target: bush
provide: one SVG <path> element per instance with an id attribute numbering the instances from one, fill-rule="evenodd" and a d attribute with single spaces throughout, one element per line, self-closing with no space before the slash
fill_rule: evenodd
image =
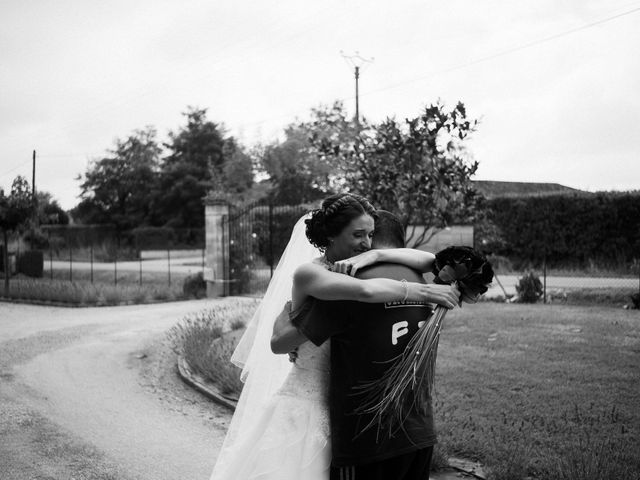
<path id="1" fill-rule="evenodd" d="M 174 242 L 174 233 L 173 229 L 165 227 L 139 227 L 130 231 L 131 236 L 133 237 L 135 246 L 139 250 L 156 250 L 169 249 Z"/>
<path id="2" fill-rule="evenodd" d="M 535 303 L 539 300 L 543 293 L 543 286 L 538 276 L 533 272 L 527 272 L 519 281 L 516 286 L 516 290 L 519 302 L 524 303 Z"/>
<path id="3" fill-rule="evenodd" d="M 83 306 L 114 305 L 136 303 L 145 303 L 151 300 L 174 300 L 180 298 L 180 292 L 175 287 L 163 286 L 114 285 L 101 283 L 73 282 L 57 280 L 15 278 L 10 285 L 10 290 L 8 298 L 30 302 L 52 302 Z"/>
<path id="4" fill-rule="evenodd" d="M 247 322 L 253 314 L 257 306 L 257 302 L 238 301 L 230 304 L 219 304 L 214 307 L 186 317 L 178 324 L 171 328 L 167 334 L 172 345 L 174 352 L 182 356 L 193 370 L 218 386 L 224 394 L 238 394 L 242 388 L 242 384 L 240 380 L 240 369 L 230 363 L 229 359 L 235 346 L 235 338 L 240 335 L 239 327 Z M 227 332 L 234 332 L 228 336 Z"/>
<path id="5" fill-rule="evenodd" d="M 635 293 L 630 296 L 630 298 L 632 302 L 632 308 L 638 310 L 640 310 L 640 293 Z"/>
<path id="6" fill-rule="evenodd" d="M 567 297 L 566 302 L 570 304 L 586 304 L 615 305 L 624 306 L 628 300 L 630 292 L 630 289 L 614 288 L 581 288 L 579 289 L 571 289 L 566 292 Z"/>
<path id="7" fill-rule="evenodd" d="M 24 241 L 28 243 L 33 249 L 42 250 L 46 249 L 49 245 L 48 238 L 39 230 L 29 230 L 23 237 Z"/>
<path id="8" fill-rule="evenodd" d="M 109 224 L 91 225 L 50 225 L 42 226 L 42 234 L 47 236 L 49 241 L 63 249 L 85 247 L 99 243 L 110 243 L 117 244 L 117 231 L 114 225 Z"/>
<path id="9" fill-rule="evenodd" d="M 20 254 L 17 260 L 17 271 L 31 277 L 38 278 L 42 278 L 43 274 L 43 267 L 44 261 L 43 252 L 39 250 L 33 250 L 31 251 L 27 251 Z"/>
<path id="10" fill-rule="evenodd" d="M 206 283 L 203 277 L 203 272 L 199 272 L 188 276 L 184 279 L 183 284 L 183 293 L 186 298 L 202 298 L 206 296 Z"/>
<path id="11" fill-rule="evenodd" d="M 517 268 L 521 265 L 541 265 L 545 259 L 551 268 L 588 268 L 627 269 L 626 265 L 635 257 L 640 249 L 640 192 L 603 192 L 595 194 L 561 194 L 531 197 L 497 197 L 487 201 L 488 212 L 491 219 L 504 238 L 504 247 L 494 251 L 513 259 Z"/>

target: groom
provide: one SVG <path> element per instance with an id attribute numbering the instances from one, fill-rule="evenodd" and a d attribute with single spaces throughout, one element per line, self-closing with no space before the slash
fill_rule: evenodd
<path id="1" fill-rule="evenodd" d="M 363 428 L 372 420 L 372 415 L 355 413 L 362 398 L 353 387 L 379 379 L 392 364 L 391 360 L 401 354 L 412 337 L 431 312 L 430 305 L 400 301 L 383 304 L 370 304 L 348 301 L 317 301 L 304 317 L 292 318 L 292 323 L 305 338 L 318 345 L 331 338 L 331 368 L 329 404 L 331 427 L 332 453 L 331 480 L 347 480 L 428 479 L 433 447 L 436 442 L 431 399 L 424 397 L 420 403 L 411 408 L 402 426 L 398 425 L 391 431 L 378 431 L 376 424 L 368 429 Z M 379 210 L 376 222 L 372 248 L 404 248 L 404 229 L 400 221 L 391 213 Z M 376 264 L 358 272 L 357 278 L 388 278 L 425 283 L 421 274 L 403 265 L 393 264 Z"/>

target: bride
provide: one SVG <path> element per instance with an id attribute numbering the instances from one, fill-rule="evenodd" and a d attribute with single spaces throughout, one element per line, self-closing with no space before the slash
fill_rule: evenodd
<path id="1" fill-rule="evenodd" d="M 331 457 L 327 400 L 329 371 L 329 341 L 318 348 L 309 341 L 299 347 L 296 363 L 291 364 L 284 355 L 274 355 L 269 348 L 275 319 L 290 298 L 290 309 L 297 312 L 308 304 L 308 296 L 324 300 L 353 300 L 371 303 L 404 300 L 439 303 L 452 308 L 457 301 L 449 286 L 429 285 L 385 279 L 358 280 L 348 275 L 333 272 L 332 268 L 344 272 L 350 263 L 346 260 L 370 250 L 376 211 L 366 199 L 352 194 L 337 194 L 326 199 L 320 207 L 298 221 L 263 299 L 230 360 L 243 368 L 241 377 L 245 384 L 210 480 L 328 480 Z M 409 249 L 389 249 L 376 253 L 376 261 L 402 263 L 421 271 L 430 270 L 434 255 Z M 367 260 L 360 260 L 358 267 L 365 266 Z"/>

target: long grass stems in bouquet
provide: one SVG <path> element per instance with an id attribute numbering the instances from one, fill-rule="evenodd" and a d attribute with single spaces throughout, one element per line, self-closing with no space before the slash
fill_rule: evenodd
<path id="1" fill-rule="evenodd" d="M 432 396 L 434 384 L 436 359 L 441 329 L 448 308 L 437 305 L 432 315 L 411 339 L 403 353 L 391 361 L 392 365 L 380 379 L 356 387 L 356 395 L 362 395 L 363 400 L 355 413 L 362 415 L 370 415 L 371 419 L 361 431 L 376 427 L 379 433 L 385 431 L 392 435 L 403 428 L 403 423 L 409 413 L 414 409 L 420 409 L 426 400 Z M 493 268 L 483 255 L 470 247 L 453 246 L 436 253 L 433 272 L 435 276 L 434 283 L 441 284 L 456 284 L 460 293 L 462 302 L 475 303 L 487 290 L 493 279 Z"/>

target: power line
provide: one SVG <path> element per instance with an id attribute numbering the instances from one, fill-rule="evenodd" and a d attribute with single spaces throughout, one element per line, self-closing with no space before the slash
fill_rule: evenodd
<path id="1" fill-rule="evenodd" d="M 284 28 L 290 20 L 282 18 L 275 22 L 271 22 L 273 32 L 279 35 L 269 38 L 267 42 L 263 37 L 256 33 L 243 39 L 244 48 L 257 54 L 265 53 L 279 45 L 289 43 L 299 36 L 309 32 L 309 28 L 282 36 L 281 33 L 286 33 Z M 238 57 L 230 57 L 226 52 L 233 46 L 237 44 L 237 40 L 227 39 L 213 50 L 216 52 L 197 56 L 192 60 L 173 69 L 175 74 L 186 71 L 190 67 L 206 62 L 213 57 L 213 63 L 205 65 L 209 68 L 215 67 L 213 71 L 200 76 L 199 79 L 206 79 L 220 72 L 225 73 L 224 63 L 230 60 L 238 61 Z M 127 102 L 152 97 L 152 82 L 147 82 L 146 84 L 123 93 L 114 93 L 99 103 L 87 107 L 93 116 L 97 117 L 101 114 L 120 106 L 124 106 Z M 308 11 L 298 19 L 302 21 L 316 19 L 330 10 L 330 6 L 324 5 L 314 10 Z M 171 87 L 166 80 L 157 84 L 156 88 L 161 91 L 168 91 Z M 65 131 L 79 132 L 83 127 L 67 128 Z M 40 138 L 47 139 L 53 138 L 55 133 L 46 134 Z M 320 28 L 320 22 L 315 22 L 312 29 Z M 243 57 L 242 62 L 249 62 L 248 58 Z M 173 32 L 177 32 L 180 30 L 174 27 Z M 227 72 L 231 70 L 230 66 L 226 68 Z"/>
<path id="2" fill-rule="evenodd" d="M 433 77 L 440 74 L 447 73 L 488 61 L 520 51 L 534 47 L 578 32 L 599 25 L 606 23 L 611 21 L 640 11 L 640 6 L 633 9 L 595 21 L 552 35 L 517 46 L 467 62 L 411 79 L 407 80 L 391 85 L 363 93 L 362 95 L 369 95 L 393 89 Z"/>
<path id="3" fill-rule="evenodd" d="M 49 159 L 70 158 L 81 157 L 79 156 L 90 157 L 105 156 L 108 154 L 104 152 L 96 153 L 91 153 L 82 152 L 78 153 L 56 154 L 38 154 L 38 159 Z M 0 177 L 4 177 L 29 164 L 33 161 L 31 160 L 27 160 L 21 163 L 20 163 L 6 171 L 0 173 Z"/>
<path id="4" fill-rule="evenodd" d="M 0 173 L 0 177 L 4 177 L 30 163 L 31 163 L 31 160 L 28 160 L 24 162 L 2 173 Z"/>
<path id="5" fill-rule="evenodd" d="M 592 27 L 603 24 L 640 11 L 640 6 L 617 14 L 608 16 L 601 19 L 536 40 L 531 41 L 520 45 L 473 60 L 411 79 L 403 81 L 377 89 L 359 93 L 360 97 L 398 88 L 406 85 L 424 80 L 442 74 L 462 69 L 477 64 L 498 58 L 504 56 L 542 44 L 547 43 Z M 288 117 L 295 116 L 303 112 L 301 109 L 284 114 L 240 125 L 238 128 L 247 128 L 252 126 L 261 125 L 271 120 Z M 343 102 L 355 98 L 353 97 L 345 97 L 338 100 Z"/>
<path id="6" fill-rule="evenodd" d="M 539 39 L 516 46 L 463 63 L 446 68 L 380 88 L 359 93 L 360 97 L 398 88 L 406 85 L 471 66 L 505 56 L 568 36 L 577 32 L 610 22 L 617 19 L 639 12 L 640 6 L 617 14 L 611 15 L 604 18 Z M 289 118 L 308 111 L 309 110 L 298 110 L 238 125 L 238 129 L 248 128 L 262 125 L 271 120 Z M 81 154 L 61 154 L 59 155 L 38 155 L 42 158 L 60 158 L 77 156 Z M 0 177 L 5 176 L 30 162 L 26 161 L 1 174 Z M 139 97 L 145 94 L 130 93 L 113 100 L 120 101 L 131 95 Z M 101 109 L 110 108 L 109 101 L 93 108 Z M 337 100 L 344 101 L 352 99 L 355 97 L 346 97 Z M 278 44 L 272 42 L 271 48 Z M 265 46 L 262 50 L 267 50 L 269 46 Z M 221 59 L 214 63 L 221 63 Z M 102 155 L 105 153 L 95 154 L 95 155 Z M 82 154 L 83 155 L 94 155 L 94 154 Z"/>
<path id="7" fill-rule="evenodd" d="M 340 53 L 347 63 L 354 68 L 355 88 L 355 98 L 356 102 L 355 117 L 355 122 L 357 131 L 359 131 L 359 81 L 360 69 L 367 64 L 371 64 L 374 59 L 373 57 L 369 58 L 365 58 L 360 55 L 357 50 L 354 55 L 347 55 L 341 50 Z"/>

